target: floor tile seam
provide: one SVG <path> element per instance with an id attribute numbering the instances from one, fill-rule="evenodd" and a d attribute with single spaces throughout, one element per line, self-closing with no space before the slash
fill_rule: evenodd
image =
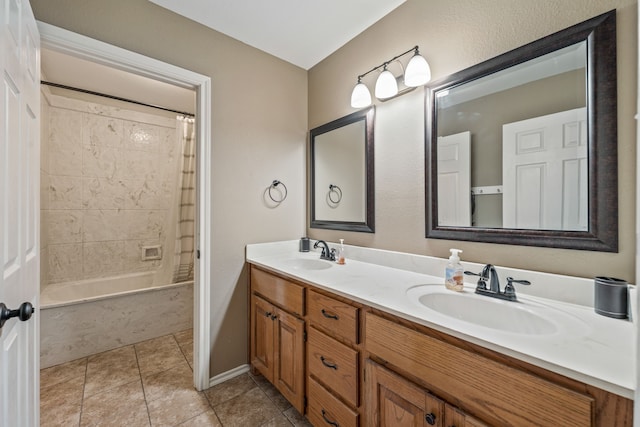
<path id="1" fill-rule="evenodd" d="M 147 401 L 147 397 L 144 382 L 142 375 L 142 373 L 140 367 L 140 361 L 139 363 L 137 348 L 136 350 L 135 345 L 133 345 L 135 358 L 136 358 L 136 362 L 138 370 L 139 378 L 142 390 L 144 402 L 147 414 L 148 422 L 149 422 L 149 426 L 152 426 L 151 416 L 148 403 Z"/>
<path id="2" fill-rule="evenodd" d="M 252 391 L 257 388 L 261 391 L 266 395 L 262 389 L 257 385 L 254 386 L 256 387 L 253 387 L 247 390 L 242 391 L 240 394 L 236 394 L 227 398 L 224 400 L 215 403 L 215 405 L 212 402 L 204 391 L 202 392 L 211 407 L 215 410 L 214 406 L 217 406 L 221 405 L 232 400 L 248 393 Z"/>
<path id="3" fill-rule="evenodd" d="M 87 381 L 88 367 L 89 357 L 85 357 L 86 361 L 84 365 L 84 380 L 82 389 L 82 393 L 80 409 L 80 413 L 78 419 L 78 427 L 81 427 L 82 423 L 82 420 L 84 412 L 85 396 L 85 392 Z"/>
<path id="4" fill-rule="evenodd" d="M 163 369 L 159 371 L 155 371 L 150 373 L 143 373 L 142 369 L 140 367 L 139 361 L 138 363 L 140 374 L 143 379 L 146 378 L 164 373 L 180 366 L 182 362 L 174 364 L 173 364 L 168 367 L 163 367 Z M 188 361 L 185 359 L 192 372 L 194 372 L 188 364 Z"/>
<path id="5" fill-rule="evenodd" d="M 87 363 L 88 363 L 90 358 L 94 358 L 101 355 L 128 347 L 133 347 L 138 343 L 131 343 L 133 344 L 128 344 L 124 345 L 97 353 L 92 354 L 85 357 L 87 359 Z M 83 358 L 79 358 L 79 359 L 72 360 L 71 362 L 82 359 Z"/>

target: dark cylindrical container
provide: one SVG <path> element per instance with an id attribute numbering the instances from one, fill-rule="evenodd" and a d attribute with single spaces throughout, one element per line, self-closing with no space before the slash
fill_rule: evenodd
<path id="1" fill-rule="evenodd" d="M 594 307 L 596 313 L 613 318 L 624 319 L 628 319 L 628 285 L 625 280 L 609 277 L 595 277 L 595 300 Z"/>
<path id="2" fill-rule="evenodd" d="M 308 237 L 302 237 L 300 240 L 300 244 L 299 251 L 302 252 L 309 252 L 310 250 L 310 241 Z"/>

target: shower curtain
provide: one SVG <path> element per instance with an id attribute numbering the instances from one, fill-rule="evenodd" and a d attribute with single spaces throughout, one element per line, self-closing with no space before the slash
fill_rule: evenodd
<path id="1" fill-rule="evenodd" d="M 195 147 L 195 130 L 194 119 L 179 116 L 178 121 L 178 132 L 181 140 L 179 144 L 182 150 L 182 155 L 179 159 L 180 169 L 178 176 L 178 204 L 174 263 L 173 284 L 194 279 L 194 250 L 195 228 Z"/>

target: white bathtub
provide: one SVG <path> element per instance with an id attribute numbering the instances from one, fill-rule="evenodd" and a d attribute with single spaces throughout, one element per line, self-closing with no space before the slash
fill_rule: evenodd
<path id="1" fill-rule="evenodd" d="M 193 281 L 159 286 L 153 284 L 154 272 L 129 274 L 101 279 L 93 279 L 48 285 L 42 290 L 40 302 L 41 345 L 40 358 L 42 368 L 48 367 L 97 353 L 191 328 L 193 324 Z"/>

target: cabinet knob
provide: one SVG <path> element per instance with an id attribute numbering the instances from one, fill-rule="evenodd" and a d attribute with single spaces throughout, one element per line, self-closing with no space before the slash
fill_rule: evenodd
<path id="1" fill-rule="evenodd" d="M 436 421 L 436 417 L 435 414 L 431 413 L 430 413 L 426 415 L 425 416 L 425 421 L 430 425 L 435 425 Z"/>
<path id="2" fill-rule="evenodd" d="M 272 313 L 270 312 L 265 312 L 265 317 L 271 317 L 272 315 Z"/>

